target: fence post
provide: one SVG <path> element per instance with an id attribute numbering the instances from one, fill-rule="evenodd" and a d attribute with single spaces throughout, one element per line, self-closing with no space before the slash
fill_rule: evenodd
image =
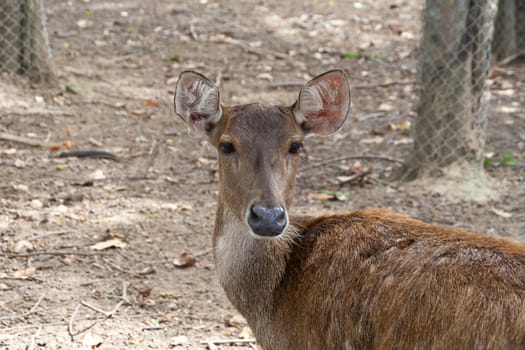
<path id="1" fill-rule="evenodd" d="M 50 83 L 53 79 L 54 67 L 48 40 L 43 0 L 2 0 L 0 7 L 0 71 L 27 76 L 34 82 L 43 82 Z"/>
<path id="2" fill-rule="evenodd" d="M 491 64 L 491 41 L 494 15 L 497 5 L 496 0 L 427 0 L 424 15 L 423 34 L 420 47 L 420 60 L 418 76 L 420 87 L 417 114 L 413 131 L 414 144 L 407 160 L 407 165 L 402 171 L 402 177 L 409 180 L 422 175 L 434 175 L 446 166 L 457 162 L 481 172 L 487 119 L 487 100 L 485 92 L 485 80 Z"/>

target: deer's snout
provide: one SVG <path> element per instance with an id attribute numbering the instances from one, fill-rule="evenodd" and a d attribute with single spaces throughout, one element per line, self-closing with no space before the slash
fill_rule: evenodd
<path id="1" fill-rule="evenodd" d="M 272 208 L 268 208 L 261 205 L 255 204 L 250 209 L 247 219 L 248 223 L 252 230 L 256 235 L 268 237 L 277 236 L 283 232 L 288 223 L 288 221 L 285 209 L 281 206 Z"/>

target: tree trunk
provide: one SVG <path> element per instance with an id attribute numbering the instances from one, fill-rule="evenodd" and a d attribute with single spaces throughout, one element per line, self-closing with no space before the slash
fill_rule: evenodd
<path id="1" fill-rule="evenodd" d="M 459 162 L 482 171 L 482 152 L 485 140 L 486 118 L 486 101 L 484 97 L 485 80 L 490 66 L 490 40 L 492 32 L 493 15 L 496 8 L 496 0 L 427 0 L 424 14 L 425 20 L 420 50 L 419 78 L 421 87 L 413 136 L 414 140 L 413 149 L 407 161 L 407 166 L 402 170 L 404 179 L 412 179 L 423 173 L 433 172 L 453 163 Z"/>
<path id="2" fill-rule="evenodd" d="M 33 81 L 42 82 L 50 82 L 53 76 L 49 45 L 44 25 L 42 9 L 38 0 L 2 0 L 0 7 L 0 70 L 27 76 Z"/>
<path id="3" fill-rule="evenodd" d="M 497 16 L 496 16 L 494 33 L 493 44 L 493 53 L 498 60 L 508 57 L 514 54 L 518 51 L 517 44 L 517 27 L 518 23 L 516 21 L 516 0 L 499 0 Z"/>

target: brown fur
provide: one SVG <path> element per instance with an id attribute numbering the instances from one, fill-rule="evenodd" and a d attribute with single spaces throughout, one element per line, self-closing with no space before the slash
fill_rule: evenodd
<path id="1" fill-rule="evenodd" d="M 525 349 L 525 246 L 506 239 L 471 233 L 425 223 L 384 210 L 359 210 L 347 215 L 291 218 L 289 228 L 280 235 L 271 239 L 255 238 L 245 220 L 246 210 L 255 202 L 271 206 L 280 205 L 290 208 L 299 156 L 287 152 L 291 141 L 302 141 L 305 132 L 294 118 L 293 108 L 269 107 L 255 104 L 222 109 L 222 119 L 208 133 L 208 140 L 217 147 L 225 141 L 235 144 L 235 154 L 219 154 L 219 196 L 213 241 L 219 279 L 229 299 L 246 318 L 258 341 L 266 350 L 323 349 Z"/>

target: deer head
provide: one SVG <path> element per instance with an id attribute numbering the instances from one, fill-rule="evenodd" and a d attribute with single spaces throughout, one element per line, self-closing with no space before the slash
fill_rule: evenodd
<path id="1" fill-rule="evenodd" d="M 325 73 L 306 83 L 300 92 L 297 101 L 290 107 L 268 106 L 253 104 L 230 107 L 223 107 L 220 102 L 220 95 L 218 90 L 210 80 L 198 73 L 190 71 L 183 72 L 180 76 L 177 84 L 175 96 L 175 111 L 186 123 L 193 134 L 205 136 L 211 144 L 219 150 L 219 211 L 227 211 L 236 217 L 255 238 L 274 238 L 284 232 L 289 222 L 288 212 L 292 199 L 296 173 L 299 163 L 299 153 L 303 150 L 303 138 L 309 134 L 329 134 L 337 130 L 345 120 L 350 110 L 350 88 L 344 72 L 340 70 L 333 70 Z"/>

